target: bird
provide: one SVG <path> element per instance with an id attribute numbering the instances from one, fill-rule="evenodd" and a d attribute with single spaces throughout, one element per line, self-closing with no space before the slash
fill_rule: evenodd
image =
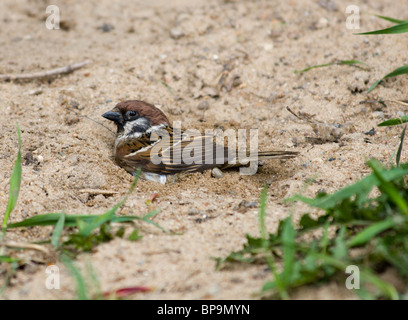
<path id="1" fill-rule="evenodd" d="M 128 100 L 119 103 L 111 110 L 101 116 L 113 122 L 118 126 L 114 146 L 114 156 L 117 164 L 134 176 L 140 167 L 145 179 L 165 184 L 168 176 L 183 172 L 187 173 L 200 172 L 215 168 L 223 169 L 247 166 L 251 161 L 257 164 L 260 160 L 277 159 L 289 159 L 298 156 L 298 151 L 270 151 L 258 152 L 252 155 L 245 152 L 243 159 L 238 159 L 236 146 L 234 150 L 223 144 L 215 143 L 215 134 L 202 134 L 196 130 L 185 130 L 171 126 L 168 118 L 161 110 L 154 105 L 140 100 Z"/>

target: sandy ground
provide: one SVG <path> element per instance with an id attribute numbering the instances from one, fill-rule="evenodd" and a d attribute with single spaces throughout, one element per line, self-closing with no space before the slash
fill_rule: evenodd
<path id="1" fill-rule="evenodd" d="M 271 278 L 264 265 L 237 266 L 216 272 L 213 257 L 225 255 L 242 247 L 246 234 L 258 235 L 257 208 L 236 209 L 242 201 L 257 202 L 264 182 L 270 183 L 267 224 L 271 232 L 289 212 L 290 207 L 282 202 L 284 198 L 301 191 L 307 179 L 312 177 L 317 180 L 303 193 L 312 197 L 320 189 L 331 192 L 360 178 L 369 172 L 364 162 L 373 156 L 387 163 L 398 145 L 400 128 L 375 129 L 375 135 L 365 134 L 383 120 L 403 114 L 407 108 L 389 101 L 407 99 L 407 78 L 400 77 L 387 81 L 367 96 L 366 90 L 377 79 L 407 62 L 405 36 L 358 36 L 346 28 L 345 5 L 340 1 L 260 1 L 183 0 L 169 1 L 78 1 L 2 0 L 0 4 L 0 74 L 36 72 L 90 59 L 94 62 L 71 74 L 45 80 L 0 82 L 0 220 L 8 201 L 8 183 L 17 151 L 16 124 L 21 126 L 24 158 L 22 187 L 18 204 L 11 218 L 13 222 L 42 213 L 55 212 L 94 214 L 103 212 L 121 199 L 131 185 L 132 177 L 114 163 L 112 149 L 115 134 L 87 118 L 98 121 L 113 130 L 115 126 L 99 116 L 118 102 L 129 99 L 140 99 L 156 104 L 173 120 L 180 120 L 187 128 L 258 128 L 260 150 L 283 149 L 301 151 L 299 158 L 286 161 L 269 161 L 255 176 L 241 176 L 236 171 L 226 172 L 221 179 L 212 178 L 210 173 L 186 175 L 173 184 L 164 186 L 142 180 L 119 214 L 142 216 L 153 209 L 161 209 L 153 221 L 180 235 L 168 235 L 150 225 L 138 223 L 143 239 L 137 242 L 117 239 L 99 246 L 90 254 L 82 254 L 78 260 L 79 266 L 90 260 L 98 275 L 103 292 L 136 285 L 153 287 L 153 292 L 136 294 L 135 299 L 255 299 L 263 283 Z M 2 299 L 69 299 L 75 297 L 75 284 L 61 264 L 61 290 L 49 290 L 45 288 L 46 264 L 32 263 L 18 272 Z M 408 19 L 408 8 L 404 0 L 390 1 L 380 0 L 356 1 L 362 13 L 376 13 L 401 19 Z M 343 283 L 331 283 L 325 286 L 304 288 L 292 297 L 302 299 L 354 298 L 353 293 L 345 289 Z M 317 144 L 305 137 L 329 137 L 320 128 L 316 134 L 310 124 L 295 117 L 286 110 L 286 106 L 313 119 L 338 128 L 334 140 Z M 292 71 L 312 65 L 330 62 L 336 59 L 358 59 L 373 67 L 370 71 L 344 66 L 316 69 L 299 76 Z M 51 228 L 35 228 L 28 230 L 13 230 L 8 233 L 9 239 L 21 241 L 49 239 Z M 59 5 L 62 21 L 60 30 L 47 30 L 45 8 L 50 3 Z M 385 21 L 361 15 L 361 32 L 389 26 Z M 84 193 L 83 189 L 115 190 L 119 193 L 108 197 Z M 156 191 L 160 196 L 149 208 L 145 202 Z M 386 100 L 386 107 L 362 101 L 380 99 Z M 222 86 L 216 85 L 220 75 L 227 68 L 226 77 Z M 197 108 L 200 101 L 208 101 L 210 107 L 204 111 Z M 296 218 L 307 207 L 299 205 L 294 208 Z"/>

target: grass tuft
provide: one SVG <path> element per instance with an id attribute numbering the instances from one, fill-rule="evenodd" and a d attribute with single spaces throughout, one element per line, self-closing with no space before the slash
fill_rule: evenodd
<path id="1" fill-rule="evenodd" d="M 395 269 L 402 282 L 406 282 L 408 278 L 408 205 L 405 199 L 408 199 L 408 187 L 405 182 L 405 177 L 408 173 L 408 164 L 404 163 L 388 169 L 382 167 L 378 161 L 372 160 L 367 163 L 372 168 L 373 173 L 359 181 L 332 194 L 320 193 L 313 199 L 297 195 L 287 201 L 301 201 L 312 207 L 324 211 L 318 219 L 313 219 L 306 213 L 301 217 L 298 227 L 294 228 L 290 217 L 280 222 L 278 229 L 275 233 L 266 233 L 265 216 L 266 193 L 262 190 L 260 212 L 260 238 L 255 238 L 247 234 L 247 242 L 241 250 L 231 253 L 226 257 L 217 259 L 217 268 L 229 263 L 258 263 L 263 260 L 271 271 L 273 279 L 265 283 L 261 293 L 284 299 L 290 298 L 291 290 L 305 285 L 326 282 L 332 279 L 347 278 L 346 268 L 351 265 L 358 266 L 361 279 L 361 287 L 354 292 L 363 299 L 376 299 L 380 298 L 399 299 L 400 293 L 389 283 L 381 279 L 377 269 L 381 266 Z M 374 188 L 378 188 L 379 195 L 373 198 L 368 196 Z M 278 273 L 276 265 L 282 265 L 282 270 Z M 401 296 L 407 293 L 401 292 Z"/>

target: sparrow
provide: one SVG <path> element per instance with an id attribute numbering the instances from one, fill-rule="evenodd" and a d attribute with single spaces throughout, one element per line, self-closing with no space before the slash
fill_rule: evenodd
<path id="1" fill-rule="evenodd" d="M 114 155 L 116 163 L 130 173 L 135 174 L 140 167 L 146 179 L 155 181 L 165 184 L 168 175 L 184 172 L 200 172 L 217 167 L 221 169 L 245 166 L 241 163 L 271 159 L 287 159 L 296 157 L 299 152 L 291 151 L 269 151 L 259 152 L 254 156 L 245 154 L 246 160 L 237 162 L 237 150 L 233 150 L 224 145 L 213 143 L 216 136 L 208 134 L 201 134 L 195 130 L 191 132 L 172 127 L 166 115 L 158 108 L 152 104 L 137 100 L 129 100 L 117 104 L 112 110 L 105 113 L 101 116 L 114 122 L 117 127 L 117 132 L 114 147 Z"/>

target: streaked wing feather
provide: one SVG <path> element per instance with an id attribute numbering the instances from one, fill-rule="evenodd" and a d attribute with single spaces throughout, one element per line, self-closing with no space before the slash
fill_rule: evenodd
<path id="1" fill-rule="evenodd" d="M 155 151 L 158 151 L 157 155 L 161 158 L 161 164 L 154 164 L 151 160 L 151 142 L 149 136 L 143 139 L 130 145 L 129 148 L 137 147 L 138 150 L 147 149 L 141 152 L 136 152 L 121 159 L 124 167 L 136 168 L 141 165 L 142 170 L 155 173 L 168 174 L 174 174 L 180 172 L 198 172 L 215 167 L 217 164 L 214 158 L 218 153 L 219 162 L 224 163 L 226 160 L 224 155 L 228 155 L 228 149 L 223 146 L 216 146 L 214 145 L 212 149 L 206 148 L 206 141 L 213 143 L 214 136 L 210 135 L 199 135 L 183 136 L 181 141 L 175 137 L 174 130 L 170 127 L 166 129 L 169 139 L 163 139 L 155 144 Z M 176 163 L 173 159 L 179 160 Z"/>
<path id="2" fill-rule="evenodd" d="M 227 168 L 242 166 L 236 159 L 236 153 L 232 152 L 229 156 L 227 147 L 215 144 L 215 139 L 214 135 L 203 135 L 195 134 L 188 136 L 183 135 L 181 140 L 171 127 L 160 129 L 166 131 L 159 132 L 157 137 L 143 136 L 138 139 L 127 143 L 128 152 L 117 160 L 129 171 L 136 170 L 140 165 L 143 171 L 162 174 L 174 174 L 180 172 L 199 172 L 216 167 Z M 295 157 L 298 153 L 291 151 L 268 151 L 264 152 L 259 152 L 255 158 L 248 154 L 247 159 L 251 161 L 256 161 L 264 159 L 286 159 Z M 155 165 L 152 161 L 151 152 L 153 149 L 161 159 L 161 163 Z M 205 147 L 210 143 L 212 144 L 212 148 Z"/>

